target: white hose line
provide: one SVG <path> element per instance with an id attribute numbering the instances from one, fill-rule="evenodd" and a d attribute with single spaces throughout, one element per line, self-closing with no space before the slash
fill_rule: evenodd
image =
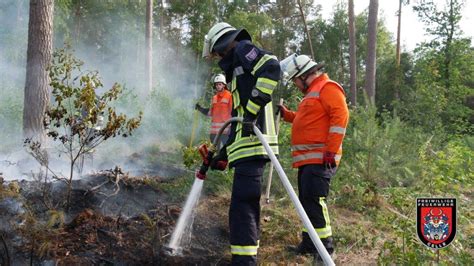
<path id="1" fill-rule="evenodd" d="M 256 135 L 259 139 L 263 145 L 268 155 L 280 178 L 292 201 L 295 206 L 298 213 L 304 225 L 305 226 L 312 241 L 315 245 L 325 265 L 329 265 L 331 266 L 335 265 L 332 259 L 323 244 L 316 232 L 314 228 L 298 198 L 281 165 L 277 159 L 271 148 L 263 136 L 260 130 L 254 125 L 253 128 Z"/>
<path id="2" fill-rule="evenodd" d="M 266 190 L 265 197 L 267 205 L 269 202 L 270 204 L 270 193 L 272 181 L 273 171 L 273 163 L 270 163 L 269 172 Z M 280 125 L 280 117 L 281 112 L 279 110 L 278 113 L 276 117 L 275 126 L 275 130 L 278 137 Z M 280 98 L 279 104 L 282 105 L 284 101 L 283 98 Z"/>

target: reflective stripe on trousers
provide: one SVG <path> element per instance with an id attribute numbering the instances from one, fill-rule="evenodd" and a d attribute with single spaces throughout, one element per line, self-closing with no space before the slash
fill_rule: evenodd
<path id="1" fill-rule="evenodd" d="M 329 192 L 330 179 L 336 173 L 336 168 L 328 169 L 320 164 L 308 164 L 310 165 L 305 165 L 298 168 L 298 184 L 299 198 L 301 203 L 320 238 L 327 238 L 333 235 L 327 206 L 326 202 L 326 198 Z M 307 228 L 303 228 L 302 232 L 307 232 Z"/>

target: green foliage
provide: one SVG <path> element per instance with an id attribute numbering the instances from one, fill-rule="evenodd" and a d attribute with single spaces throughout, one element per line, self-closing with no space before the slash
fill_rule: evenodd
<path id="1" fill-rule="evenodd" d="M 421 124 L 426 130 L 437 131 L 444 130 L 451 135 L 458 134 L 472 134 L 473 126 L 470 120 L 474 114 L 473 108 L 466 105 L 467 98 L 472 94 L 472 86 L 474 79 L 474 71 L 472 67 L 474 56 L 470 39 L 463 39 L 459 32 L 459 24 L 461 16 L 463 1 L 447 1 L 445 6 L 441 9 L 431 1 L 424 1 L 418 5 L 414 6 L 414 10 L 418 12 L 420 19 L 426 24 L 426 31 L 435 37 L 432 41 L 423 44 L 415 50 L 418 59 L 415 63 L 415 84 L 412 92 L 401 107 L 403 117 L 415 124 Z"/>
<path id="2" fill-rule="evenodd" d="M 362 213 L 372 224 L 372 229 L 384 231 L 387 235 L 381 239 L 373 239 L 366 243 L 358 243 L 358 239 L 351 239 L 347 233 L 349 229 L 338 223 L 335 238 L 350 245 L 357 243 L 358 248 L 369 247 L 375 241 L 382 241 L 379 257 L 379 262 L 383 264 L 416 264 L 428 261 L 437 262 L 437 255 L 420 243 L 416 236 L 415 203 L 417 197 L 456 197 L 458 201 L 458 229 L 456 239 L 450 248 L 443 249 L 440 254 L 440 262 L 452 263 L 461 261 L 471 264 L 473 259 L 469 252 L 473 242 L 469 236 L 473 231 L 470 221 L 474 218 L 469 198 L 474 188 L 473 163 L 474 154 L 470 137 L 453 140 L 443 144 L 439 137 L 426 134 L 421 130 L 402 121 L 395 115 L 388 113 L 377 115 L 374 106 L 354 108 L 351 113 L 351 119 L 343 147 L 344 151 L 342 162 L 332 183 L 330 202 Z"/>
<path id="3" fill-rule="evenodd" d="M 183 145 L 189 145 L 190 135 L 192 130 L 193 122 L 192 110 L 189 106 L 189 101 L 182 98 L 173 97 L 170 93 L 165 90 L 154 90 L 148 98 L 145 104 L 145 113 L 148 114 L 144 117 L 143 128 L 139 134 L 144 134 L 152 132 L 159 138 L 162 139 L 174 140 Z M 202 131 L 198 131 L 197 136 L 203 136 Z"/>
<path id="4" fill-rule="evenodd" d="M 342 250 L 380 248 L 379 264 L 420 264 L 437 262 L 436 254 L 422 246 L 416 238 L 414 220 L 414 201 L 419 196 L 455 196 L 459 201 L 458 234 L 454 243 L 440 253 L 440 263 L 471 265 L 474 242 L 472 196 L 474 177 L 472 108 L 466 104 L 474 83 L 474 55 L 471 40 L 462 38 L 459 29 L 462 1 L 452 0 L 442 10 L 431 1 L 420 1 L 415 8 L 426 23 L 426 31 L 434 37 L 432 41 L 419 46 L 414 53 L 402 53 L 400 74 L 396 71 L 393 39 L 381 19 L 378 29 L 376 106 L 359 107 L 352 110 L 350 123 L 344 144 L 344 155 L 336 177 L 332 181 L 330 204 L 356 211 L 364 217 L 353 224 L 345 224 L 335 221 L 335 237 Z M 115 84 L 110 91 L 96 98 L 96 92 L 102 85 L 97 72 L 80 72 L 81 62 L 64 53 L 55 59 L 51 68 L 54 105 L 48 112 L 49 136 L 57 140 L 64 151 L 70 141 L 76 141 L 72 148 L 75 153 L 88 150 L 105 139 L 124 134 L 128 136 L 114 152 L 122 152 L 124 147 L 147 146 L 136 155 L 152 166 L 159 160 L 168 164 L 183 164 L 189 169 L 196 169 L 202 162 L 195 147 L 187 148 L 194 121 L 189 101 L 172 93 L 174 88 L 160 85 L 145 99 L 140 98 L 132 88 L 123 88 Z M 255 43 L 283 58 L 289 52 L 310 53 L 296 0 L 281 0 L 277 4 L 266 1 L 203 1 L 181 0 L 169 2 L 169 9 L 155 1 L 153 31 L 158 40 L 171 42 L 177 49 L 162 51 L 158 47 L 159 63 L 200 57 L 204 33 L 218 20 L 249 29 Z M 111 64 L 115 74 L 141 78 L 128 65 L 142 57 L 145 1 L 94 1 L 60 0 L 55 3 L 55 42 L 61 45 L 66 38 L 82 51 L 93 57 L 89 63 L 116 62 Z M 26 43 L 26 28 L 25 1 L 9 2 L 0 8 L 0 18 L 16 12 L 16 19 L 8 20 L 0 30 L 1 44 L 0 103 L 0 133 L 2 139 L 9 140 L 21 135 L 22 94 L 21 85 L 16 84 L 18 77 L 4 70 L 11 64 L 23 64 L 26 58 L 25 48 L 18 49 L 18 43 Z M 326 62 L 326 70 L 333 79 L 345 85 L 349 83 L 347 23 L 346 5 L 338 2 L 330 19 L 322 19 L 314 1 L 302 1 L 316 53 L 316 60 Z M 271 230 L 263 232 L 264 238 L 297 242 L 288 233 L 296 235 L 299 229 L 291 225 L 292 219 L 285 214 L 290 206 L 285 190 L 273 175 L 272 197 L 280 199 L 277 208 L 264 212 L 275 218 L 269 222 Z M 358 85 L 362 89 L 367 51 L 367 11 L 356 17 Z M 291 124 L 282 124 L 280 134 L 280 160 L 292 183 L 296 184 L 296 172 L 291 167 Z M 190 171 L 188 175 L 162 183 L 149 182 L 172 195 L 173 199 L 183 199 L 189 192 L 195 175 Z M 226 193 L 231 189 L 232 171 L 209 171 L 205 187 L 206 193 Z M 297 90 L 280 87 L 274 93 L 275 99 L 283 96 L 294 111 L 302 96 Z M 122 127 L 126 117 L 108 111 L 113 110 L 123 112 L 137 108 L 144 112 L 143 119 Z M 365 231 L 367 224 L 384 233 L 380 237 L 362 238 L 354 234 L 354 230 Z M 199 117 L 196 142 L 208 137 L 208 120 Z M 0 185 L 0 197 L 16 195 L 19 189 Z M 47 254 L 51 241 L 42 241 L 40 245 L 33 248 L 41 254 Z M 105 116 L 106 125 L 97 132 L 89 130 L 99 125 L 99 116 Z M 11 151 L 13 146 L 3 141 L 0 152 Z M 61 215 L 52 215 L 51 224 L 61 224 Z M 400 86 L 400 100 L 396 102 L 394 93 L 396 85 Z M 47 157 L 38 150 L 37 159 L 44 161 Z M 402 77 L 399 85 L 393 81 L 398 73 Z M 38 235 L 40 229 L 27 222 Z M 156 223 L 150 220 L 148 224 L 153 229 Z M 208 65 L 198 59 L 196 64 Z M 170 68 L 170 74 L 180 69 Z M 207 73 L 199 73 L 197 77 L 204 77 Z"/>
<path id="5" fill-rule="evenodd" d="M 184 202 L 191 189 L 194 179 L 195 178 L 193 173 L 188 174 L 190 175 L 175 178 L 169 182 L 163 183 L 160 184 L 160 189 L 161 189 L 166 192 L 169 196 L 170 200 L 175 201 L 179 201 Z"/>
<path id="6" fill-rule="evenodd" d="M 375 109 L 372 105 L 371 107 L 359 107 L 352 110 L 350 123 L 344 143 L 344 150 L 343 163 L 341 169 L 341 175 L 353 180 L 352 184 L 364 184 L 369 192 L 377 193 L 382 188 L 389 186 L 406 186 L 412 184 L 416 177 L 414 173 L 417 165 L 416 159 L 417 151 L 417 147 L 424 136 L 415 128 L 411 128 L 410 138 L 406 138 L 406 125 L 397 118 L 388 113 L 382 114 L 383 119 L 377 118 Z"/>
<path id="7" fill-rule="evenodd" d="M 54 175 L 56 179 L 64 180 L 68 184 L 67 199 L 67 207 L 69 204 L 74 166 L 79 158 L 90 152 L 106 140 L 118 136 L 126 137 L 131 135 L 134 130 L 140 126 L 142 112 L 138 117 L 129 119 L 125 114 L 117 114 L 114 108 L 110 106 L 110 102 L 117 100 L 121 93 L 121 88 L 120 84 L 114 84 L 111 89 L 107 90 L 100 96 L 95 92 L 103 86 L 97 72 L 81 72 L 82 62 L 74 57 L 67 47 L 53 53 L 53 62 L 49 69 L 50 84 L 52 88 L 52 96 L 54 100 L 52 104 L 45 113 L 44 125 L 47 132 L 47 136 L 58 143 L 59 150 L 66 154 L 70 164 L 70 175 L 66 177 L 57 175 L 48 165 L 47 158 L 39 142 L 27 140 L 26 144 L 33 156 Z"/>
<path id="8" fill-rule="evenodd" d="M 52 252 L 56 247 L 54 243 L 60 238 L 64 223 L 64 213 L 60 211 L 52 210 L 48 212 L 46 217 L 49 221 L 45 222 L 40 222 L 37 216 L 29 211 L 22 215 L 24 217 L 21 217 L 23 221 L 18 228 L 19 235 L 26 241 L 23 247 L 27 248 L 30 256 L 36 255 L 40 258 L 49 258 L 52 256 Z"/>
<path id="9" fill-rule="evenodd" d="M 181 150 L 182 150 L 183 164 L 189 169 L 193 169 L 197 167 L 202 163 L 202 159 L 199 152 L 198 147 L 196 146 L 189 147 L 183 146 Z M 205 145 L 209 146 L 210 142 Z"/>
<path id="10" fill-rule="evenodd" d="M 259 38 L 262 32 L 266 32 L 270 31 L 272 26 L 271 17 L 264 13 L 250 13 L 246 11 L 242 10 L 243 11 L 237 10 L 239 11 L 232 12 L 229 17 L 228 22 L 235 27 L 248 29 L 251 36 L 255 36 L 256 40 L 253 42 L 261 46 L 261 38 Z"/>

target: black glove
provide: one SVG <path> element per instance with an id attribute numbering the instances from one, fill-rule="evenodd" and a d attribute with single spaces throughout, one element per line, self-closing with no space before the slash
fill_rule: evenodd
<path id="1" fill-rule="evenodd" d="M 276 115 L 280 114 L 280 117 L 284 117 L 287 112 L 288 114 L 289 110 L 285 105 L 282 105 L 278 104 L 276 108 L 275 116 Z"/>
<path id="2" fill-rule="evenodd" d="M 256 117 L 251 115 L 245 114 L 243 118 L 242 127 L 242 137 L 246 137 L 251 135 L 255 135 L 255 133 L 253 129 L 256 119 Z"/>
<path id="3" fill-rule="evenodd" d="M 207 115 L 209 111 L 209 108 L 205 108 L 200 106 L 199 103 L 196 103 L 195 108 L 197 110 L 202 113 L 202 114 Z"/>
<path id="4" fill-rule="evenodd" d="M 222 171 L 226 169 L 228 163 L 228 159 L 227 155 L 226 146 L 223 146 L 219 151 L 217 155 L 213 157 L 210 163 L 210 168 L 214 170 L 217 170 Z"/>
<path id="5" fill-rule="evenodd" d="M 280 114 L 282 117 L 282 112 L 281 108 L 282 110 L 282 105 L 278 105 L 280 104 L 276 105 L 275 116 L 276 114 L 276 116 Z"/>

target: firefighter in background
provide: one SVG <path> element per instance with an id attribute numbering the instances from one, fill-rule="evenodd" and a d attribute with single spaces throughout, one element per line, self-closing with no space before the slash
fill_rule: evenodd
<path id="1" fill-rule="evenodd" d="M 214 89 L 216 90 L 216 94 L 213 96 L 212 101 L 210 108 L 205 108 L 200 106 L 199 103 L 196 103 L 195 108 L 203 114 L 211 117 L 210 141 L 214 141 L 214 139 L 218 133 L 219 129 L 223 126 L 224 122 L 231 118 L 232 106 L 232 97 L 231 93 L 227 90 L 225 77 L 223 74 L 219 74 L 214 77 Z M 228 137 L 230 131 L 230 127 L 228 127 L 223 131 L 220 144 L 227 143 Z"/>
<path id="2" fill-rule="evenodd" d="M 233 106 L 232 117 L 243 117 L 243 123 L 233 123 L 228 141 L 211 162 L 211 168 L 221 170 L 218 166 L 224 165 L 228 160 L 230 166 L 235 168 L 229 212 L 230 240 L 233 265 L 256 265 L 259 244 L 261 183 L 265 164 L 270 160 L 260 140 L 254 135 L 253 126 L 258 126 L 275 154 L 278 154 L 278 143 L 274 123 L 272 101 L 272 94 L 277 85 L 281 72 L 279 63 L 275 57 L 254 45 L 248 32 L 244 29 L 237 29 L 223 21 L 213 26 L 205 37 L 203 49 L 203 57 L 213 57 L 219 59 L 218 65 L 225 73 L 233 98 Z"/>
<path id="3" fill-rule="evenodd" d="M 317 233 L 330 255 L 334 251 L 331 226 L 326 201 L 328 195 L 331 178 L 335 175 L 342 153 L 342 144 L 349 118 L 349 113 L 343 88 L 336 82 L 329 79 L 328 75 L 322 72 L 323 64 L 318 64 L 305 55 L 298 55 L 294 54 L 281 62 L 287 81 L 292 80 L 296 87 L 305 95 L 300 103 L 296 112 L 288 110 L 284 105 L 279 106 L 282 118 L 287 122 L 292 123 L 291 145 L 294 168 L 298 168 L 298 184 L 299 198 Z M 296 247 L 291 249 L 299 254 L 314 254 L 317 259 L 321 259 L 305 228 L 303 228 L 301 243 Z"/>

